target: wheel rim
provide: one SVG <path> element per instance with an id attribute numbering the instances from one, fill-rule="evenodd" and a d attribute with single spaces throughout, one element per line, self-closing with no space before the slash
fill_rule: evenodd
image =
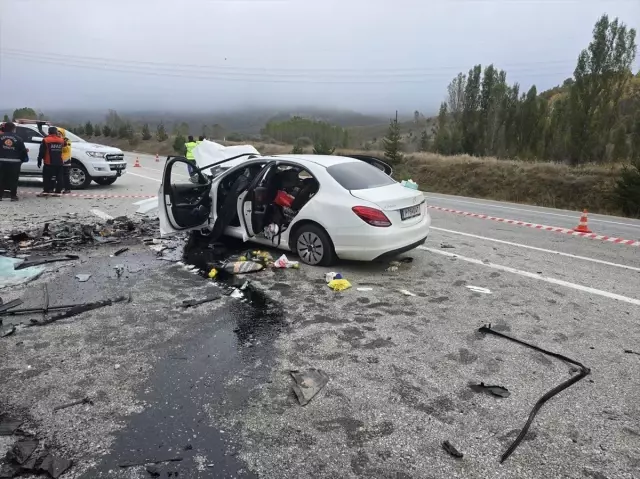
<path id="1" fill-rule="evenodd" d="M 297 243 L 297 252 L 301 259 L 306 263 L 311 265 L 315 265 L 321 262 L 324 256 L 324 246 L 319 236 L 311 232 L 304 232 L 299 236 Z"/>
<path id="2" fill-rule="evenodd" d="M 85 183 L 86 178 L 86 174 L 82 169 L 75 167 L 71 167 L 69 174 L 70 178 L 70 182 L 72 186 L 80 186 Z"/>

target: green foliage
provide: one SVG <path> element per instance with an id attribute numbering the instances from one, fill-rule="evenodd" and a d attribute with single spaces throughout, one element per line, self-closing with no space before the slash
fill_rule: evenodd
<path id="1" fill-rule="evenodd" d="M 615 189 L 615 197 L 618 204 L 624 213 L 629 216 L 640 217 L 640 159 L 635 159 L 633 162 L 623 168 Z"/>
<path id="2" fill-rule="evenodd" d="M 83 136 L 85 132 L 84 130 L 84 126 L 83 125 L 79 125 L 72 129 L 72 132 L 80 136 Z"/>
<path id="3" fill-rule="evenodd" d="M 293 147 L 291 153 L 294 154 L 302 154 L 304 153 L 304 149 L 303 148 L 300 144 L 296 143 Z"/>
<path id="4" fill-rule="evenodd" d="M 167 133 L 163 122 L 161 122 L 157 125 L 156 132 L 156 137 L 157 141 L 162 142 L 166 141 L 168 139 L 168 135 Z"/>
<path id="5" fill-rule="evenodd" d="M 3 118 L 3 122 L 10 122 L 11 120 L 7 114 L 5 114 Z"/>
<path id="6" fill-rule="evenodd" d="M 184 136 L 180 134 L 176 135 L 172 146 L 174 151 L 180 155 L 184 155 L 185 153 L 185 148 L 186 140 L 185 136 Z"/>
<path id="7" fill-rule="evenodd" d="M 401 137 L 397 117 L 397 111 L 394 119 L 390 120 L 390 123 L 387 134 L 383 140 L 384 146 L 384 157 L 392 164 L 397 164 L 401 162 L 403 158 L 401 147 Z"/>
<path id="8" fill-rule="evenodd" d="M 111 127 L 107 124 L 105 124 L 102 128 L 102 132 L 104 137 L 110 137 L 112 132 Z"/>
<path id="9" fill-rule="evenodd" d="M 338 145 L 345 147 L 349 142 L 349 137 L 347 131 L 343 128 L 324 122 L 295 116 L 285 121 L 269 121 L 261 131 L 263 135 L 269 136 L 280 142 L 293 143 L 301 137 L 308 137 L 314 145 L 320 142 L 334 147 Z"/>
<path id="10" fill-rule="evenodd" d="M 26 108 L 21 108 L 14 110 L 13 115 L 13 120 L 22 119 L 26 119 L 37 120 L 38 116 L 37 112 L 33 108 L 24 107 Z"/>
<path id="11" fill-rule="evenodd" d="M 152 137 L 152 135 L 151 135 L 148 123 L 145 123 L 142 128 L 142 140 L 146 141 L 151 139 Z"/>
<path id="12" fill-rule="evenodd" d="M 102 135 L 102 127 L 98 124 L 94 125 L 93 134 L 95 137 L 98 137 Z"/>
<path id="13" fill-rule="evenodd" d="M 124 122 L 119 116 L 115 110 L 109 110 L 107 115 L 106 116 L 105 123 L 109 126 L 111 130 L 115 130 L 117 131 Z"/>
<path id="14" fill-rule="evenodd" d="M 229 133 L 226 137 L 227 140 L 233 142 L 239 142 L 244 141 L 244 137 L 241 134 L 233 132 L 231 133 Z"/>
<path id="15" fill-rule="evenodd" d="M 94 130 L 94 128 L 91 122 L 89 121 L 88 120 L 84 127 L 84 132 L 87 137 L 89 137 L 93 136 Z"/>
<path id="16" fill-rule="evenodd" d="M 419 151 L 424 152 L 430 151 L 429 150 L 430 145 L 429 141 L 429 137 L 426 129 L 421 132 L 420 138 Z"/>
<path id="17" fill-rule="evenodd" d="M 324 155 L 332 155 L 335 151 L 335 147 L 332 147 L 330 143 L 324 139 L 320 139 L 314 143 L 313 148 L 313 154 Z"/>

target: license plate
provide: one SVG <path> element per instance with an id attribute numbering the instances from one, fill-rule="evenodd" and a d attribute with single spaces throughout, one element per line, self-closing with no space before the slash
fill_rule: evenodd
<path id="1" fill-rule="evenodd" d="M 124 170 L 126 168 L 126 164 L 123 164 L 119 165 L 110 165 L 110 169 L 112 170 L 116 170 L 116 171 L 120 170 Z"/>
<path id="2" fill-rule="evenodd" d="M 416 205 L 411 207 L 402 209 L 400 211 L 401 215 L 401 219 L 404 220 L 419 216 L 420 216 L 421 212 L 420 205 Z"/>

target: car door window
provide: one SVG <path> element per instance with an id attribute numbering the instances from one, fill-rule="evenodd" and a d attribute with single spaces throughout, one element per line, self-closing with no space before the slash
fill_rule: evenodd
<path id="1" fill-rule="evenodd" d="M 193 182 L 189 170 L 190 165 L 185 159 L 173 158 L 165 166 L 163 185 L 163 191 L 167 215 L 172 228 L 178 230 L 207 225 L 211 211 L 211 201 L 210 196 L 211 182 L 199 172 L 195 174 Z"/>
<path id="2" fill-rule="evenodd" d="M 42 139 L 42 135 L 38 132 L 25 127 L 17 126 L 16 129 L 16 133 L 25 143 L 30 142 L 38 142 L 38 139 Z"/>

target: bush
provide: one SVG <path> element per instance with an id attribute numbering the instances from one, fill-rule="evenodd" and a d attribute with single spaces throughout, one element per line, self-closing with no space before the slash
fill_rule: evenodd
<path id="1" fill-rule="evenodd" d="M 173 149 L 177 154 L 182 155 L 185 153 L 185 147 L 186 139 L 182 134 L 178 134 L 175 138 L 173 144 Z"/>
<path id="2" fill-rule="evenodd" d="M 318 140 L 314 145 L 313 149 L 313 153 L 319 155 L 331 155 L 335 152 L 335 147 L 330 146 L 330 144 L 325 140 Z"/>
<path id="3" fill-rule="evenodd" d="M 614 190 L 615 199 L 625 215 L 635 217 L 640 217 L 640 159 L 636 159 L 631 163 L 623 168 Z"/>
<path id="4" fill-rule="evenodd" d="M 245 140 L 241 134 L 232 132 L 226 136 L 226 141 L 235 142 L 240 142 Z"/>
<path id="5" fill-rule="evenodd" d="M 141 139 L 139 134 L 134 134 L 130 137 L 128 141 L 129 145 L 134 147 L 138 145 L 139 144 Z"/>
<path id="6" fill-rule="evenodd" d="M 297 144 L 295 145 L 294 145 L 292 150 L 291 153 L 294 154 L 303 154 L 304 152 L 304 150 L 301 145 Z"/>

